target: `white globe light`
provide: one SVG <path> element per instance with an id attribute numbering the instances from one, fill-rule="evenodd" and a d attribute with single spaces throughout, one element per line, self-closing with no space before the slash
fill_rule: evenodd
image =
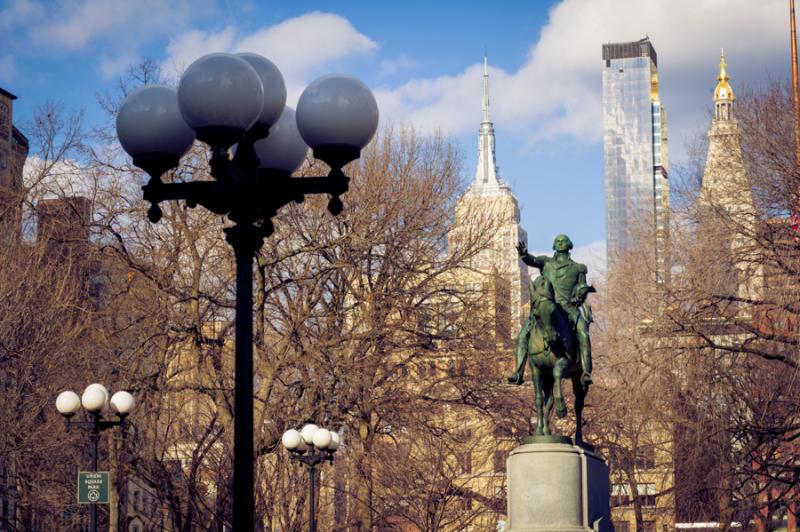
<path id="1" fill-rule="evenodd" d="M 118 391 L 110 398 L 110 406 L 113 412 L 120 415 L 129 415 L 134 405 L 134 398 L 128 391 Z"/>
<path id="2" fill-rule="evenodd" d="M 308 151 L 308 147 L 299 133 L 295 118 L 295 111 L 289 107 L 285 107 L 278 121 L 270 128 L 268 136 L 253 143 L 260 162 L 259 167 L 265 169 L 274 169 L 292 173 L 302 164 Z"/>
<path id="3" fill-rule="evenodd" d="M 314 433 L 313 438 L 313 445 L 318 449 L 322 450 L 327 448 L 330 443 L 332 439 L 330 431 L 324 428 L 320 428 Z"/>
<path id="4" fill-rule="evenodd" d="M 87 388 L 96 388 L 100 390 L 105 394 L 106 398 L 107 403 L 109 396 L 110 398 L 110 394 L 108 390 L 103 384 L 97 383 L 93 383 L 89 385 L 88 384 Z"/>
<path id="5" fill-rule="evenodd" d="M 56 407 L 60 414 L 67 416 L 75 414 L 81 405 L 81 399 L 74 391 L 64 391 L 59 394 L 56 401 Z"/>
<path id="6" fill-rule="evenodd" d="M 351 76 L 341 75 L 328 75 L 317 79 L 308 86 L 301 95 L 297 107 L 297 121 L 299 132 L 307 144 L 313 149 L 328 146 L 343 146 L 358 151 L 369 143 L 376 131 L 379 117 L 377 104 L 371 90 L 361 81 Z"/>
<path id="7" fill-rule="evenodd" d="M 240 139 L 245 131 L 255 124 L 262 112 L 264 97 L 264 89 L 260 79 L 254 68 L 245 60 L 232 54 L 214 53 L 199 58 L 188 67 L 180 79 L 178 90 L 178 102 L 180 111 L 187 124 L 196 131 L 198 139 L 215 146 L 229 147 Z"/>
<path id="8" fill-rule="evenodd" d="M 188 126 L 182 116 L 178 107 L 177 91 L 171 87 L 151 85 L 138 88 L 129 94 L 121 106 L 116 118 L 117 135 L 124 150 L 134 158 L 147 157 L 170 157 L 176 161 L 191 147 L 195 137 L 194 131 Z"/>
<path id="9" fill-rule="evenodd" d="M 301 428 L 301 436 L 304 442 L 308 445 L 313 445 L 313 439 L 314 433 L 320 428 L 314 424 L 307 424 Z"/>
<path id="10" fill-rule="evenodd" d="M 89 386 L 84 391 L 81 398 L 81 402 L 83 406 L 87 411 L 95 413 L 100 412 L 105 408 L 107 400 L 107 395 L 101 388 Z"/>
<path id="11" fill-rule="evenodd" d="M 249 63 L 254 69 L 260 78 L 263 88 L 264 94 L 264 98 L 261 112 L 256 122 L 268 128 L 277 122 L 285 106 L 287 94 L 284 79 L 279 69 L 268 59 L 260 55 L 252 53 L 240 53 L 236 55 Z"/>
<path id="12" fill-rule="evenodd" d="M 281 440 L 284 447 L 290 451 L 297 450 L 302 440 L 301 437 L 300 432 L 294 429 L 290 429 L 285 432 L 284 433 Z"/>
<path id="13" fill-rule="evenodd" d="M 331 432 L 331 442 L 328 444 L 327 449 L 331 451 L 335 451 L 339 446 L 341 442 L 341 438 L 338 432 L 332 431 Z"/>

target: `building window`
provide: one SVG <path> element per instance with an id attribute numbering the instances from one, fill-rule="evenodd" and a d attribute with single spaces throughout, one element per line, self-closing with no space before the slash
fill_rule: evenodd
<path id="1" fill-rule="evenodd" d="M 611 507 L 627 506 L 630 502 L 630 491 L 628 486 L 624 484 L 613 484 L 611 492 Z"/>
<path id="2" fill-rule="evenodd" d="M 471 496 L 467 496 L 462 498 L 462 510 L 465 511 L 471 511 L 473 507 L 473 501 Z"/>
<path id="3" fill-rule="evenodd" d="M 638 485 L 638 491 L 639 499 L 643 507 L 644 506 L 656 506 L 656 493 L 655 484 L 649 483 L 647 484 L 642 484 Z M 653 528 L 652 532 L 656 532 L 655 528 Z"/>
<path id="4" fill-rule="evenodd" d="M 656 526 L 655 521 L 650 520 L 646 520 L 642 523 L 643 527 L 642 528 L 643 532 L 657 532 L 656 530 Z"/>
<path id="5" fill-rule="evenodd" d="M 613 525 L 615 532 L 629 532 L 630 528 L 629 527 L 629 523 L 626 521 L 613 521 Z"/>

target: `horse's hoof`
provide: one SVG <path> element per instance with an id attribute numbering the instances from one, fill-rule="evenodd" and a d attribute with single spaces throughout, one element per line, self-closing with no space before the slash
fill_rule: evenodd
<path id="1" fill-rule="evenodd" d="M 519 385 L 523 384 L 523 376 L 516 372 L 507 378 L 508 383 L 512 384 Z"/>
<path id="2" fill-rule="evenodd" d="M 541 436 L 539 435 L 544 435 L 544 431 L 543 428 L 540 427 L 535 430 L 534 435 Z"/>
<path id="3" fill-rule="evenodd" d="M 566 417 L 567 413 L 567 409 L 565 404 L 563 400 L 557 400 L 556 403 L 556 413 L 557 417 L 561 418 Z"/>

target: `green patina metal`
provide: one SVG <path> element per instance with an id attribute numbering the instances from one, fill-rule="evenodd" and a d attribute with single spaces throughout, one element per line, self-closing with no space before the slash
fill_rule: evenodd
<path id="1" fill-rule="evenodd" d="M 570 254 L 573 245 L 568 236 L 561 234 L 554 239 L 553 248 L 555 252 L 552 256 L 530 256 L 524 243 L 520 242 L 517 248 L 523 262 L 540 270 L 541 275 L 531 282 L 530 291 L 531 296 L 530 313 L 519 334 L 516 355 L 516 369 L 508 381 L 512 383 L 522 385 L 526 361 L 531 368 L 534 387 L 537 423 L 534 435 L 526 439 L 526 443 L 549 442 L 554 439 L 550 429 L 549 418 L 553 405 L 559 418 L 567 414 L 561 383 L 562 378 L 571 378 L 575 400 L 576 426 L 575 441 L 582 444 L 582 411 L 591 381 L 592 364 L 589 326 L 592 321 L 591 309 L 585 302 L 588 294 L 595 291 L 586 281 L 587 267 L 571 259 Z"/>

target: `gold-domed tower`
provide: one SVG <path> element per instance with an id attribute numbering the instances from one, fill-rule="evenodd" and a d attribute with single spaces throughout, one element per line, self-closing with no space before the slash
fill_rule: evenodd
<path id="1" fill-rule="evenodd" d="M 727 73 L 727 64 L 725 60 L 724 49 L 721 52 L 719 67 L 719 73 L 717 78 L 718 82 L 714 92 L 715 116 L 716 120 L 728 120 L 732 119 L 733 104 L 735 97 L 732 89 L 729 83 L 729 77 Z"/>
<path id="2" fill-rule="evenodd" d="M 709 255 L 717 257 L 712 267 L 720 271 L 708 272 L 709 293 L 728 295 L 746 300 L 756 298 L 761 291 L 763 271 L 755 254 L 755 240 L 756 224 L 754 200 L 740 145 L 740 136 L 733 106 L 735 97 L 730 83 L 723 50 L 720 58 L 718 80 L 713 99 L 715 114 L 708 132 L 709 146 L 700 194 L 700 216 L 699 235 L 707 249 L 713 248 Z M 748 306 L 741 306 L 742 312 L 747 312 Z"/>

